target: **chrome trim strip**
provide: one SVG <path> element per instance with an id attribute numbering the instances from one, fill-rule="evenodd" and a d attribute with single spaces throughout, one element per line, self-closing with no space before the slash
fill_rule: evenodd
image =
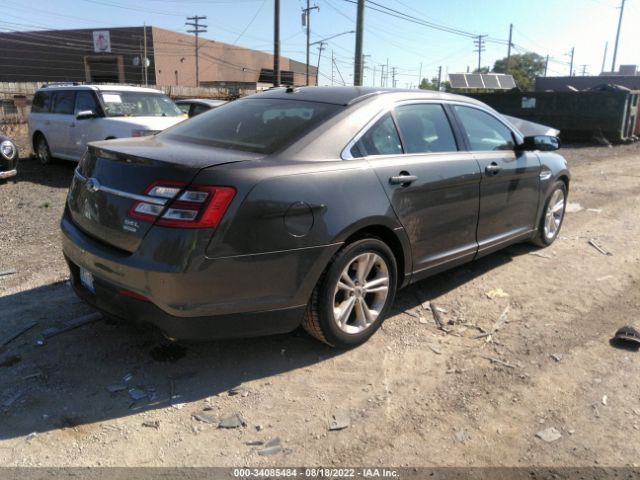
<path id="1" fill-rule="evenodd" d="M 165 206 L 169 199 L 162 199 L 145 195 L 140 195 L 115 189 L 100 184 L 95 186 L 96 191 L 100 191 L 124 198 L 161 206 Z M 87 182 L 88 178 L 84 176 L 76 169 L 73 175 L 81 181 Z"/>
<path id="2" fill-rule="evenodd" d="M 12 177 L 16 175 L 17 175 L 17 169 L 11 169 L 13 170 L 3 171 L 5 172 L 0 172 L 0 179 L 4 179 Z"/>
<path id="3" fill-rule="evenodd" d="M 552 171 L 550 170 L 544 170 L 540 172 L 539 176 L 540 180 L 544 180 L 543 181 L 550 179 L 552 175 Z"/>
<path id="4" fill-rule="evenodd" d="M 513 126 L 506 119 L 496 116 L 496 112 L 483 105 L 479 105 L 474 103 L 469 103 L 457 100 L 433 99 L 414 99 L 410 100 L 404 100 L 396 102 L 386 107 L 373 117 L 353 138 L 344 148 L 340 155 L 341 159 L 346 160 L 354 159 L 350 152 L 352 148 L 367 131 L 385 114 L 389 112 L 398 106 L 410 104 L 423 104 L 458 105 L 477 109 L 486 113 L 502 124 L 516 135 L 516 142 L 521 143 L 523 139 L 522 134 Z M 434 153 L 457 153 L 455 152 L 425 152 L 417 155 L 431 155 Z M 472 151 L 458 150 L 457 152 L 477 153 Z M 410 154 L 403 153 L 392 156 L 405 156 Z M 371 156 L 363 158 L 371 158 Z"/>

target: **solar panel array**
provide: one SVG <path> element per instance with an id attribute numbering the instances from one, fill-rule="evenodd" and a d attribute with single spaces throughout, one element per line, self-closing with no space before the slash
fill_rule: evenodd
<path id="1" fill-rule="evenodd" d="M 498 74 L 457 73 L 449 74 L 449 79 L 452 88 L 479 89 L 508 90 L 517 87 L 512 75 Z"/>

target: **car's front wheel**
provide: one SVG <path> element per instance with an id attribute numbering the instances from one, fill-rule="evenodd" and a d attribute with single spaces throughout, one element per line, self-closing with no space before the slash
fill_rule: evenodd
<path id="1" fill-rule="evenodd" d="M 381 240 L 370 238 L 356 241 L 346 246 L 336 255 L 314 291 L 303 321 L 303 326 L 308 333 L 319 340 L 337 348 L 350 348 L 364 343 L 379 328 L 395 297 L 397 278 L 397 269 L 395 257 L 390 248 Z"/>
<path id="2" fill-rule="evenodd" d="M 559 234 L 563 221 L 566 207 L 567 189 L 565 183 L 561 181 L 557 181 L 548 195 L 538 229 L 535 236 L 532 241 L 536 246 L 545 247 L 551 245 L 555 240 Z"/>
<path id="3" fill-rule="evenodd" d="M 38 134 L 34 142 L 34 148 L 36 156 L 41 165 L 46 165 L 51 164 L 53 160 L 51 156 L 50 150 L 46 139 L 43 134 Z"/>

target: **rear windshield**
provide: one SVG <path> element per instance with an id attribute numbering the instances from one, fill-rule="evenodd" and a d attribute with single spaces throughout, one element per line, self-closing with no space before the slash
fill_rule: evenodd
<path id="1" fill-rule="evenodd" d="M 132 116 L 159 117 L 184 115 L 171 99 L 165 95 L 146 92 L 124 91 L 102 91 L 100 95 L 105 107 L 105 113 L 107 117 Z"/>
<path id="2" fill-rule="evenodd" d="M 234 101 L 181 123 L 161 134 L 178 140 L 226 148 L 266 154 L 270 154 L 293 142 L 339 111 L 341 107 L 337 105 L 291 100 L 254 98 Z"/>

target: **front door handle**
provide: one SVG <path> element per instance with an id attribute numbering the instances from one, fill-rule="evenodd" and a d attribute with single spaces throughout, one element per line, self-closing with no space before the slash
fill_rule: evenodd
<path id="1" fill-rule="evenodd" d="M 389 183 L 393 185 L 400 185 L 407 186 L 409 185 L 418 179 L 418 177 L 414 175 L 405 174 L 401 173 L 400 175 L 389 177 Z"/>
<path id="2" fill-rule="evenodd" d="M 496 162 L 492 162 L 491 164 L 486 166 L 485 171 L 488 174 L 495 175 L 500 171 L 502 170 L 502 167 L 497 164 Z"/>

